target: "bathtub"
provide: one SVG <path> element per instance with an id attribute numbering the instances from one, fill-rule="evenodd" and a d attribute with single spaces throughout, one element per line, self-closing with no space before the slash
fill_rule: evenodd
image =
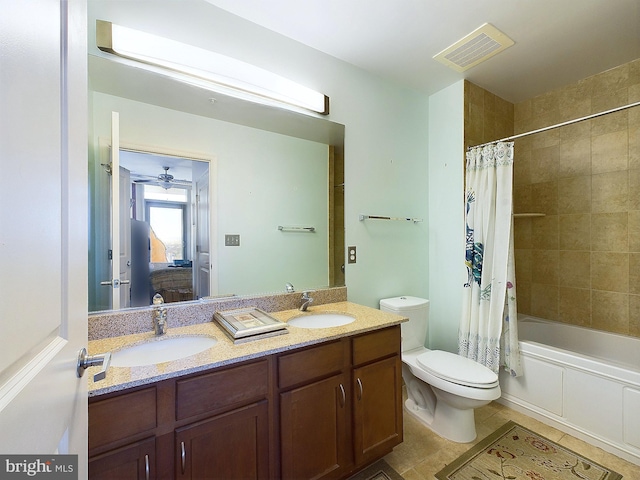
<path id="1" fill-rule="evenodd" d="M 515 378 L 504 372 L 500 372 L 500 383 L 503 393 L 499 402 L 597 446 L 640 466 L 640 338 L 628 337 L 545 320 L 529 316 L 520 316 L 518 325 L 524 376 Z"/>

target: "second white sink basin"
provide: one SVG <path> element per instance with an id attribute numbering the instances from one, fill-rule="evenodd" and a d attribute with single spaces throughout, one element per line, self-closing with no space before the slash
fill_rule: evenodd
<path id="1" fill-rule="evenodd" d="M 112 352 L 111 366 L 116 367 L 128 367 L 149 365 L 176 360 L 196 354 L 208 349 L 216 344 L 217 340 L 212 337 L 191 335 L 193 336 L 155 338 L 150 341 Z"/>
<path id="2" fill-rule="evenodd" d="M 330 313 L 310 313 L 312 314 L 303 315 L 290 319 L 287 323 L 290 325 L 297 327 L 314 329 L 336 327 L 346 325 L 355 321 L 355 317 L 346 314 Z"/>

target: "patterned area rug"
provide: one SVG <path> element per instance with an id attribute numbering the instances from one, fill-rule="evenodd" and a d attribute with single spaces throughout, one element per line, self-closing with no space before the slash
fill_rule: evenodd
<path id="1" fill-rule="evenodd" d="M 508 422 L 435 475 L 438 480 L 621 480 L 622 476 L 513 422 Z"/>
<path id="2" fill-rule="evenodd" d="M 405 479 L 383 460 L 381 459 L 348 479 L 349 480 L 403 480 Z"/>

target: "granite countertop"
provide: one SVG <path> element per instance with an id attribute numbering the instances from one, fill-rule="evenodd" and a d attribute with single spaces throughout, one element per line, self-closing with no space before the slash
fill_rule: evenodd
<path id="1" fill-rule="evenodd" d="M 321 313 L 340 313 L 354 316 L 357 320 L 344 326 L 316 329 L 309 329 L 289 326 L 287 334 L 236 344 L 228 337 L 215 321 L 168 329 L 165 335 L 156 338 L 153 331 L 89 341 L 88 354 L 94 355 L 106 352 L 114 352 L 122 348 L 144 342 L 188 335 L 200 335 L 216 337 L 217 342 L 213 347 L 200 353 L 172 361 L 149 365 L 132 367 L 109 367 L 105 380 L 93 382 L 93 376 L 101 367 L 90 367 L 87 372 L 89 396 L 97 396 L 213 368 L 232 364 L 306 346 L 399 324 L 408 319 L 397 315 L 349 302 L 338 302 L 321 305 L 311 306 L 306 314 Z M 296 309 L 270 313 L 270 315 L 284 322 L 306 313 Z"/>

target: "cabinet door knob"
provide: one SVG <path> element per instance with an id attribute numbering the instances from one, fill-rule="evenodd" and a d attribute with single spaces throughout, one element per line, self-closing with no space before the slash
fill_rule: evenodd
<path id="1" fill-rule="evenodd" d="M 346 402 L 346 396 L 344 387 L 341 382 L 339 385 L 339 386 L 341 393 L 341 404 L 340 402 L 341 407 L 344 407 Z"/>
<path id="2" fill-rule="evenodd" d="M 360 378 L 357 378 L 358 392 L 358 400 L 360 400 L 362 399 L 363 391 L 363 386 L 361 381 Z"/>

